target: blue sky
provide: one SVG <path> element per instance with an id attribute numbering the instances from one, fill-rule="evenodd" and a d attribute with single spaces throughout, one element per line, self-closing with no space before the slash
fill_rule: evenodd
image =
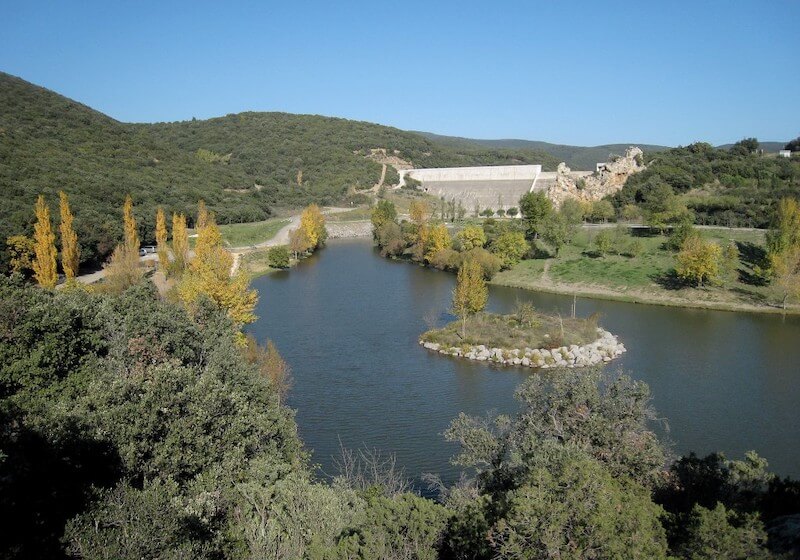
<path id="1" fill-rule="evenodd" d="M 582 2 L 575 1 L 517 2 L 300 2 L 120 2 L 0 0 L 0 69 L 73 98 L 124 122 L 150 122 L 205 118 L 248 110 L 312 113 L 371 121 L 403 128 L 478 138 L 521 138 L 582 145 L 622 142 L 686 144 L 699 139 L 719 144 L 754 135 L 761 140 L 786 140 L 800 135 L 800 1 Z"/>

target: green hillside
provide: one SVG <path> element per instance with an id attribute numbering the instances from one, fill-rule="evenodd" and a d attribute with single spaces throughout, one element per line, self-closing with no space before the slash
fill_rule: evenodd
<path id="1" fill-rule="evenodd" d="M 133 195 L 144 241 L 152 238 L 155 208 L 159 204 L 170 210 L 194 213 L 197 199 L 204 198 L 222 221 L 246 221 L 264 219 L 270 215 L 269 206 L 262 195 L 227 192 L 226 188 L 242 188 L 252 185 L 252 181 L 240 168 L 209 164 L 155 137 L 139 134 L 135 128 L 118 122 L 90 108 L 6 74 L 0 74 L 0 240 L 3 246 L 8 235 L 32 232 L 33 205 L 39 193 L 46 195 L 53 214 L 58 212 L 58 190 L 69 193 L 81 244 L 83 262 L 96 262 L 105 258 L 121 235 L 121 208 L 126 192 Z"/>
<path id="2" fill-rule="evenodd" d="M 314 115 L 247 112 L 203 121 L 189 121 L 135 126 L 138 131 L 154 139 L 165 140 L 189 153 L 204 149 L 222 155 L 230 155 L 230 165 L 239 167 L 270 195 L 274 203 L 294 205 L 304 204 L 311 200 L 327 204 L 341 201 L 350 189 L 365 189 L 373 186 L 380 179 L 381 165 L 367 157 L 372 149 L 382 149 L 418 167 L 520 164 L 540 163 L 553 170 L 558 163 L 547 154 L 530 150 L 500 149 L 472 146 L 455 147 L 439 145 L 412 133 L 376 124 Z M 391 174 L 386 182 L 396 182 L 396 174 Z"/>
<path id="3" fill-rule="evenodd" d="M 379 181 L 383 166 L 365 156 L 378 147 L 419 167 L 540 163 L 552 170 L 558 162 L 547 154 L 530 150 L 468 146 L 457 148 L 436 144 L 415 134 L 380 125 L 320 116 L 273 113 L 245 113 L 200 121 L 151 124 L 123 124 L 86 106 L 12 76 L 0 72 L 0 246 L 0 270 L 6 261 L 5 238 L 16 233 L 32 234 L 33 205 L 38 194 L 45 194 L 54 213 L 59 189 L 70 195 L 82 248 L 82 263 L 97 265 L 107 257 L 120 236 L 120 207 L 127 192 L 134 197 L 142 241 L 152 241 L 156 206 L 193 215 L 198 199 L 204 199 L 222 224 L 267 219 L 271 206 L 299 206 L 314 202 L 331 205 L 346 201 L 356 190 L 370 187 Z M 390 183 L 398 178 L 390 168 L 386 181 Z"/>
<path id="4" fill-rule="evenodd" d="M 622 155 L 629 146 L 637 146 L 646 152 L 651 153 L 662 151 L 669 148 L 665 146 L 631 143 L 612 144 L 588 147 L 554 144 L 548 142 L 514 139 L 498 139 L 494 140 L 482 139 L 473 139 L 439 135 L 426 132 L 417 132 L 422 136 L 444 146 L 455 147 L 479 146 L 484 148 L 526 150 L 530 150 L 547 153 L 559 162 L 564 162 L 574 170 L 585 170 L 594 171 L 597 163 L 608 161 L 611 155 Z"/>

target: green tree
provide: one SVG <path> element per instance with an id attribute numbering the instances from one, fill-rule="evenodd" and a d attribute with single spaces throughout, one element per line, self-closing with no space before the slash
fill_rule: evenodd
<path id="1" fill-rule="evenodd" d="M 615 217 L 615 211 L 612 204 L 609 200 L 604 199 L 593 202 L 591 206 L 591 218 L 596 221 L 607 222 Z"/>
<path id="2" fill-rule="evenodd" d="M 462 320 L 462 338 L 466 337 L 466 323 L 468 318 L 484 309 L 488 298 L 488 291 L 481 266 L 475 260 L 468 260 L 463 263 L 458 272 L 456 286 L 453 291 L 452 309 L 454 314 Z"/>
<path id="3" fill-rule="evenodd" d="M 649 559 L 666 558 L 667 549 L 664 529 L 660 522 L 661 509 L 651 501 L 648 491 L 637 484 L 624 479 L 617 479 L 598 462 L 580 453 L 562 451 L 546 463 L 531 470 L 520 487 L 510 490 L 505 497 L 507 510 L 491 529 L 490 538 L 494 552 L 501 558 L 538 559 L 556 558 L 580 560 L 588 558 L 632 558 Z M 603 551 L 601 556 L 596 555 L 599 550 Z"/>
<path id="4" fill-rule="evenodd" d="M 605 255 L 612 249 L 613 245 L 613 240 L 612 235 L 608 230 L 603 230 L 596 235 L 594 239 L 594 243 L 595 247 L 600 255 Z"/>
<path id="5" fill-rule="evenodd" d="M 274 268 L 284 269 L 289 267 L 290 263 L 290 256 L 289 249 L 284 245 L 279 245 L 269 249 L 268 255 L 270 266 Z"/>
<path id="6" fill-rule="evenodd" d="M 569 223 L 560 214 L 551 214 L 546 220 L 542 226 L 543 230 L 541 236 L 546 243 L 551 246 L 556 257 L 559 253 L 561 248 L 570 242 L 575 232 L 575 226 Z"/>
<path id="7" fill-rule="evenodd" d="M 762 522 L 753 514 L 740 515 L 726 509 L 724 505 L 718 503 L 712 510 L 696 505 L 683 529 L 685 533 L 682 537 L 683 542 L 678 548 L 678 553 L 684 558 L 691 560 L 714 560 L 723 558 L 734 560 L 768 560 L 774 558 L 765 547 L 767 540 L 767 535 Z"/>
<path id="8" fill-rule="evenodd" d="M 519 206 L 526 229 L 526 236 L 530 239 L 535 239 L 542 234 L 547 220 L 553 213 L 552 202 L 548 199 L 544 193 L 538 192 L 525 194 L 519 201 Z"/>
<path id="9" fill-rule="evenodd" d="M 373 237 L 377 242 L 378 233 L 387 223 L 396 221 L 397 217 L 397 212 L 395 206 L 391 201 L 385 200 L 379 200 L 371 212 L 371 220 L 373 228 Z"/>

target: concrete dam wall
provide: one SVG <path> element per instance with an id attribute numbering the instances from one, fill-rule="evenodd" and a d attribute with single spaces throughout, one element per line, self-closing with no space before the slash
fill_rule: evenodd
<path id="1" fill-rule="evenodd" d="M 414 169 L 406 171 L 406 175 L 423 182 L 432 182 L 445 181 L 449 182 L 472 181 L 521 181 L 528 180 L 531 185 L 536 178 L 541 172 L 541 165 L 510 165 L 506 166 L 489 166 L 467 167 L 441 168 Z"/>
<path id="2" fill-rule="evenodd" d="M 539 185 L 541 175 L 541 165 L 509 165 L 505 166 L 491 166 L 444 168 L 413 169 L 401 172 L 401 185 L 405 183 L 405 174 L 423 183 L 420 189 L 438 198 L 460 201 L 471 216 L 477 208 L 481 210 L 489 208 L 494 210 L 518 207 L 519 199 L 525 194 L 534 190 L 546 189 L 547 185 Z"/>

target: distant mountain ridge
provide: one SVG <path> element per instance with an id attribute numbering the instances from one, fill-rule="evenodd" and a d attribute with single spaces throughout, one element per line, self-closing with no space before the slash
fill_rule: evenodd
<path id="1" fill-rule="evenodd" d="M 668 150 L 672 146 L 646 144 L 634 142 L 609 144 L 594 146 L 578 146 L 557 144 L 540 141 L 517 139 L 477 139 L 442 135 L 421 131 L 413 131 L 429 140 L 442 145 L 454 147 L 479 146 L 494 148 L 527 149 L 546 153 L 565 163 L 574 170 L 581 170 L 594 171 L 596 164 L 608 161 L 611 156 L 624 154 L 626 149 L 631 146 L 637 146 L 647 153 L 653 153 Z M 771 141 L 759 142 L 761 150 L 770 153 L 776 153 L 784 148 L 787 142 Z M 723 149 L 730 149 L 734 144 L 730 143 L 715 147 Z"/>
<path id="2" fill-rule="evenodd" d="M 565 163 L 574 170 L 594 171 L 597 163 L 606 162 L 612 155 L 624 155 L 626 149 L 631 146 L 639 146 L 643 151 L 651 153 L 667 150 L 670 146 L 643 144 L 634 142 L 611 144 L 588 147 L 556 144 L 540 141 L 517 139 L 475 139 L 440 135 L 421 131 L 414 131 L 432 141 L 440 144 L 453 147 L 470 145 L 497 148 L 506 148 L 534 150 L 544 152 Z"/>

